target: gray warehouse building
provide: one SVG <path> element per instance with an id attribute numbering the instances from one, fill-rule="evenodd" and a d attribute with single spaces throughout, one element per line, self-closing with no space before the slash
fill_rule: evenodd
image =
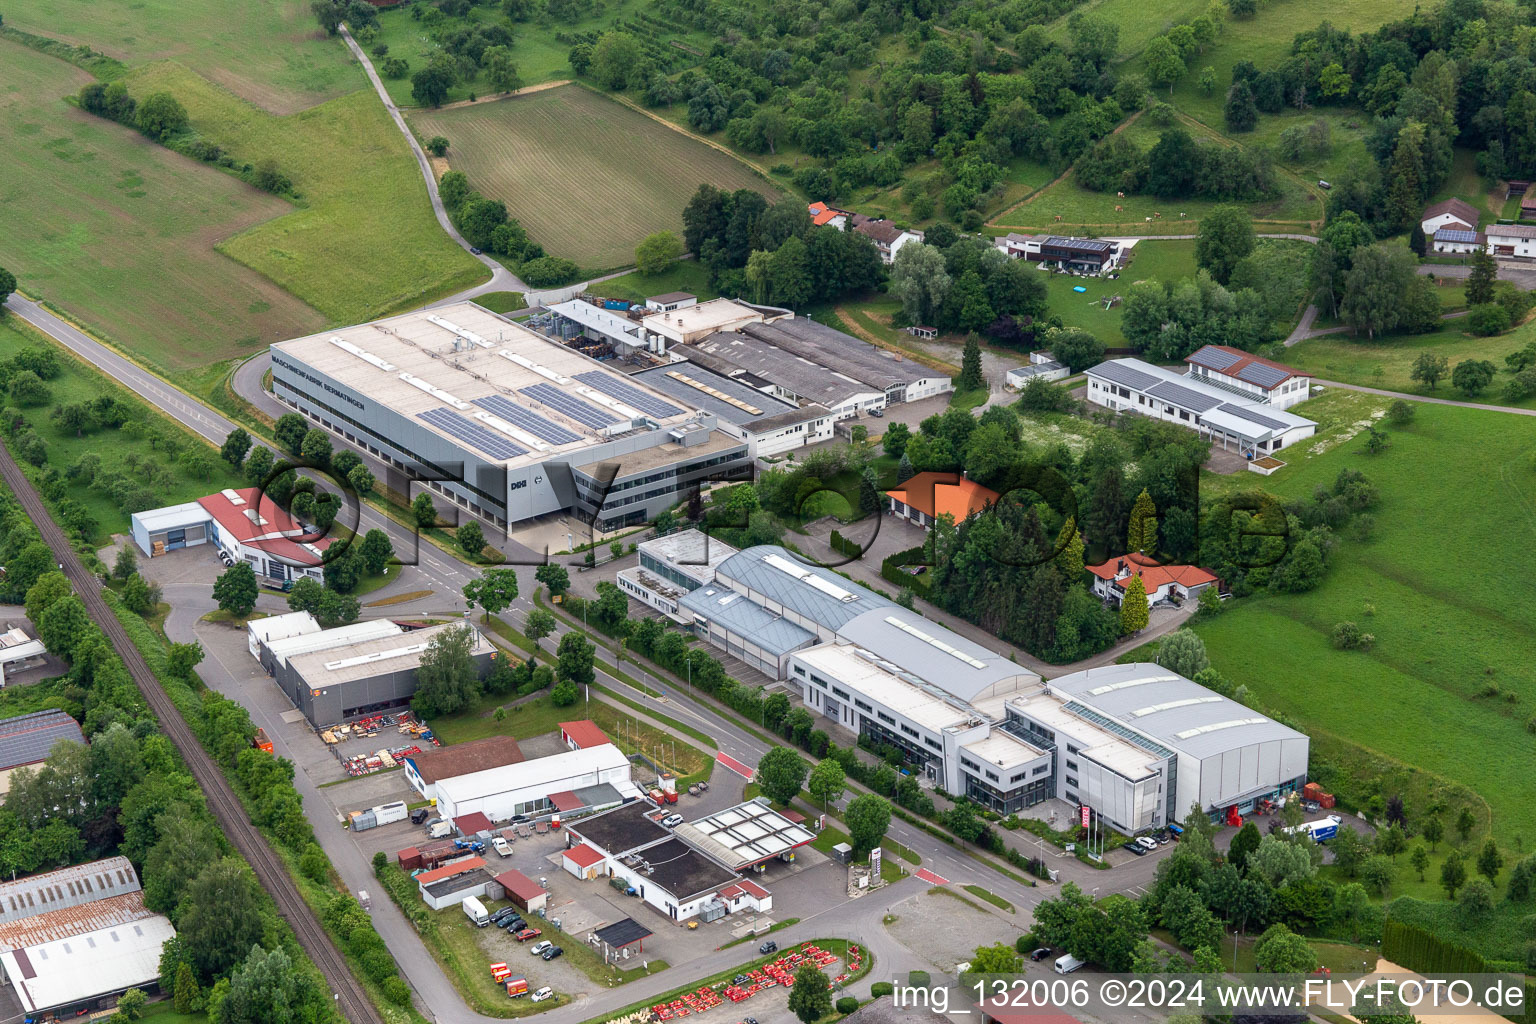
<path id="1" fill-rule="evenodd" d="M 312 725 L 317 727 L 340 722 L 356 716 L 405 704 L 415 692 L 417 671 L 424 653 L 433 640 L 450 629 L 471 629 L 475 637 L 471 653 L 482 678 L 489 672 L 495 649 L 485 637 L 468 625 L 448 623 L 400 634 L 385 636 L 344 646 L 292 655 L 276 666 L 275 680 Z"/>
<path id="2" fill-rule="evenodd" d="M 600 531 L 641 523 L 680 500 L 698 480 L 749 464 L 747 443 L 718 429 L 716 415 L 632 378 L 468 302 L 325 332 L 272 345 L 273 391 L 279 400 L 399 469 L 441 479 L 427 484 L 460 508 L 502 527 L 546 514 L 573 511 L 594 517 Z"/>

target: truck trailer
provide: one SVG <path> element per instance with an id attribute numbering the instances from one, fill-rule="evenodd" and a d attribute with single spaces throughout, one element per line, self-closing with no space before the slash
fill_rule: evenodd
<path id="1" fill-rule="evenodd" d="M 1335 837 L 1342 822 L 1341 816 L 1336 815 L 1329 815 L 1324 818 L 1302 824 L 1290 831 L 1310 836 L 1315 843 L 1322 843 Z"/>
<path id="2" fill-rule="evenodd" d="M 376 806 L 362 811 L 352 812 L 349 818 L 349 825 L 352 831 L 358 832 L 403 820 L 408 816 L 407 805 L 401 801 Z"/>

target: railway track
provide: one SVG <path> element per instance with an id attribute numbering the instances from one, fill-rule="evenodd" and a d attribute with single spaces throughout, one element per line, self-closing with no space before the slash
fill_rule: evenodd
<path id="1" fill-rule="evenodd" d="M 211 760 L 102 596 L 100 580 L 88 572 L 7 448 L 0 443 L 0 475 L 34 523 L 93 620 L 103 630 L 167 735 L 206 795 L 210 809 L 233 846 L 251 866 L 259 883 L 271 894 L 281 915 L 291 926 L 299 942 L 329 983 L 338 1013 L 353 1024 L 384 1024 L 381 1017 L 316 917 L 298 891 L 281 858 L 248 820 L 245 809 L 217 765 Z"/>

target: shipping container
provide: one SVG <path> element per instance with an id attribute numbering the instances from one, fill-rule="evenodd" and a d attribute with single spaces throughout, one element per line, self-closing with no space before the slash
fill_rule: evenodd
<path id="1" fill-rule="evenodd" d="M 405 848 L 397 852 L 397 862 L 402 870 L 409 871 L 422 867 L 424 858 L 418 848 L 413 846 Z"/>
<path id="2" fill-rule="evenodd" d="M 353 813 L 350 817 L 349 827 L 356 833 L 374 828 L 378 824 L 373 809 Z"/>
<path id="3" fill-rule="evenodd" d="M 258 728 L 253 739 L 253 746 L 256 748 L 268 753 L 274 753 L 273 745 L 263 728 Z"/>

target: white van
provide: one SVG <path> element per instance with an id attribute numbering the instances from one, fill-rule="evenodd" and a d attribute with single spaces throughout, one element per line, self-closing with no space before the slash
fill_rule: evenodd
<path id="1" fill-rule="evenodd" d="M 475 926 L 481 928 L 489 927 L 490 915 L 480 901 L 473 896 L 463 898 L 461 905 L 464 913 Z"/>
<path id="2" fill-rule="evenodd" d="M 1068 974 L 1074 972 L 1084 966 L 1085 962 L 1069 954 L 1059 957 L 1054 963 L 1054 971 L 1059 974 Z"/>

